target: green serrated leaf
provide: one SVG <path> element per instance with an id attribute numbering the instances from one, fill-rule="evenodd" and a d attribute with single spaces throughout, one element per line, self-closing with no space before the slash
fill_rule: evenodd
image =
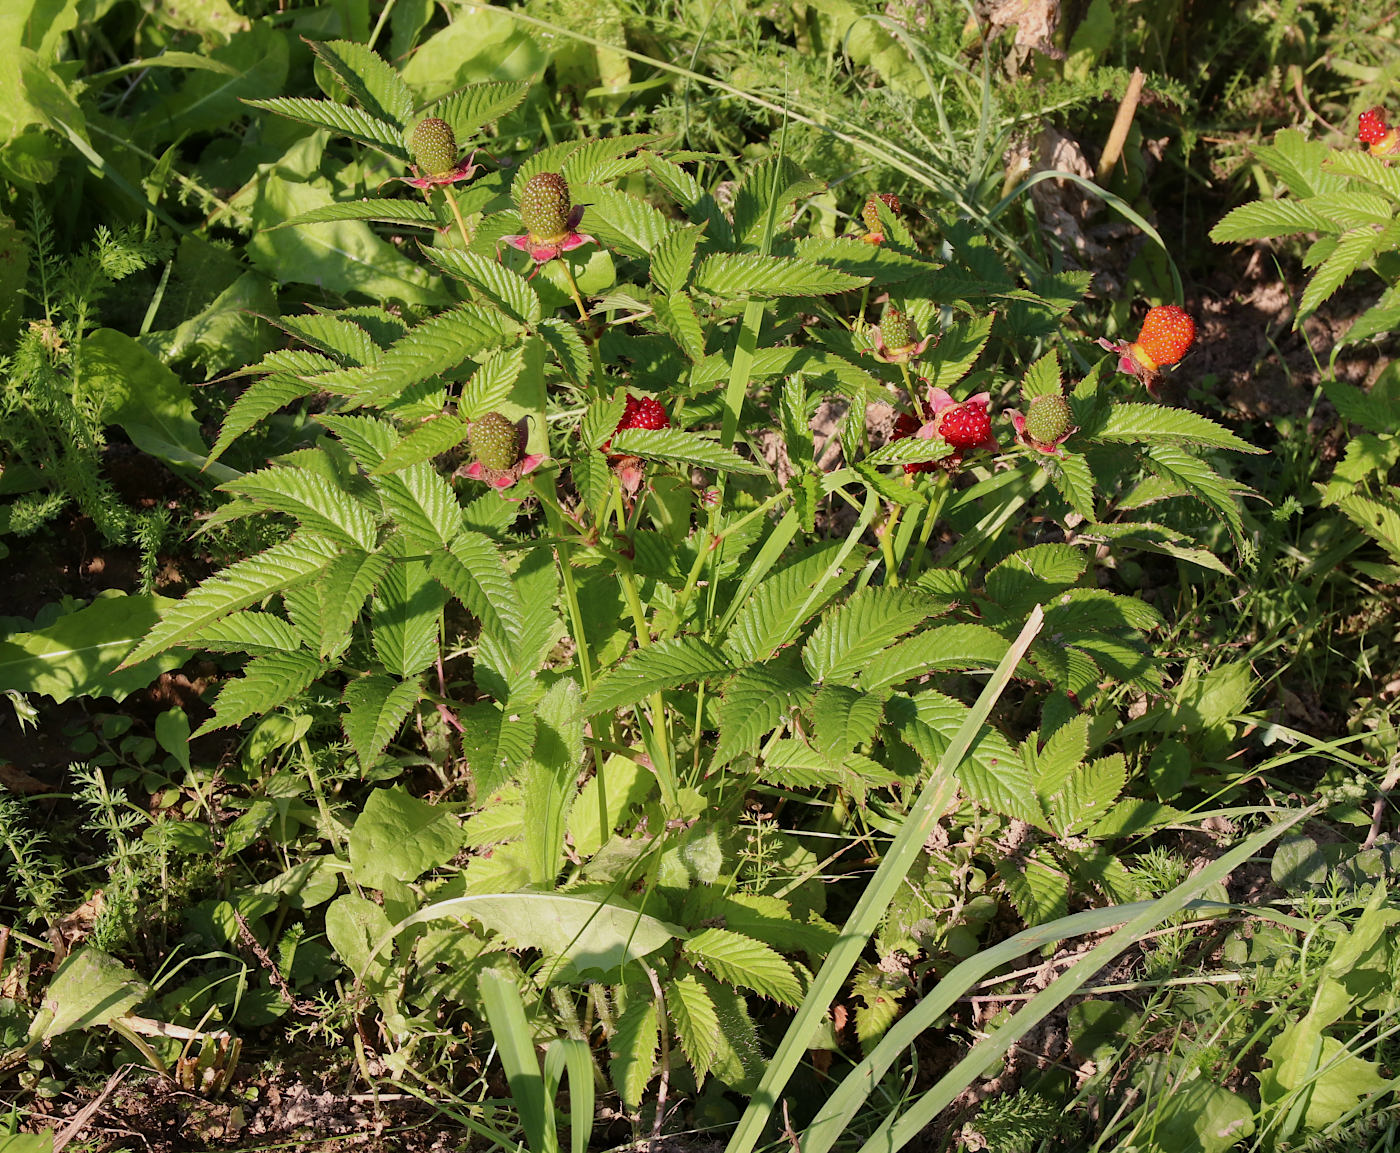
<path id="1" fill-rule="evenodd" d="M 260 554 L 236 563 L 203 582 L 163 616 L 147 636 L 126 659 L 121 667 L 128 667 L 191 638 L 204 626 L 238 609 L 245 608 L 289 586 L 308 579 L 324 570 L 339 553 L 336 543 L 319 537 L 301 536 L 280 543 Z"/>
<path id="2" fill-rule="evenodd" d="M 523 101 L 531 86 L 526 81 L 504 81 L 500 82 L 470 84 L 433 103 L 423 110 L 424 114 L 441 118 L 452 126 L 459 142 L 465 142 L 476 136 L 485 125 L 511 112 Z"/>
<path id="3" fill-rule="evenodd" d="M 610 1066 L 613 1084 L 623 1103 L 630 1110 L 640 1106 L 645 1088 L 652 1078 L 659 1041 L 659 1034 L 656 1010 L 648 989 L 645 994 L 639 992 L 618 1019 L 609 1045 L 612 1055 Z"/>
<path id="4" fill-rule="evenodd" d="M 481 621 L 485 630 L 505 636 L 518 634 L 524 614 L 521 601 L 499 549 L 488 537 L 476 532 L 462 531 L 451 543 L 446 553 L 435 554 L 429 561 L 429 573 Z"/>
<path id="5" fill-rule="evenodd" d="M 389 474 L 432 459 L 462 443 L 467 437 L 468 422 L 450 414 L 443 414 L 414 429 L 389 451 L 382 460 L 372 471 L 371 475 Z"/>
<path id="6" fill-rule="evenodd" d="M 279 97 L 270 99 L 246 100 L 246 104 L 318 128 L 323 128 L 349 137 L 357 142 L 378 150 L 405 166 L 410 163 L 401 128 L 393 123 L 378 118 L 358 108 L 325 100 Z"/>
<path id="7" fill-rule="evenodd" d="M 695 976 L 687 974 L 670 982 L 665 988 L 667 1009 L 674 1024 L 683 1051 L 695 1077 L 697 1090 L 701 1088 L 715 1058 L 719 1043 L 720 1024 L 715 1006 L 706 989 Z"/>
<path id="8" fill-rule="evenodd" d="M 942 626 L 925 630 L 893 645 L 871 658 L 860 671 L 860 687 L 872 692 L 895 687 L 917 677 L 934 672 L 995 668 L 1005 654 L 1009 641 L 984 625 L 962 624 Z"/>
<path id="9" fill-rule="evenodd" d="M 580 227 L 607 248 L 642 260 L 660 246 L 675 227 L 674 222 L 658 209 L 647 202 L 623 192 L 580 182 L 576 186 L 570 182 L 579 202 L 588 204 Z"/>
<path id="10" fill-rule="evenodd" d="M 1392 201 L 1400 202 L 1400 171 L 1391 165 L 1387 159 L 1370 155 L 1367 151 L 1357 149 L 1331 150 L 1321 165 L 1324 171 L 1338 176 L 1359 178 L 1381 188 Z"/>
<path id="11" fill-rule="evenodd" d="M 253 610 L 243 610 L 221 619 L 201 630 L 198 638 L 200 646 L 211 651 L 237 653 L 285 652 L 301 647 L 303 641 L 300 633 L 290 622 L 272 613 Z"/>
<path id="12" fill-rule="evenodd" d="M 1159 444 L 1151 447 L 1143 457 L 1143 462 L 1150 470 L 1177 485 L 1187 494 L 1205 505 L 1225 522 L 1240 552 L 1248 553 L 1250 546 L 1244 535 L 1243 519 L 1236 497 L 1243 487 L 1229 482 L 1204 462 L 1181 449 L 1168 444 Z"/>
<path id="13" fill-rule="evenodd" d="M 378 528 L 377 517 L 364 504 L 317 473 L 298 467 L 275 466 L 255 473 L 247 474 L 222 486 L 223 491 L 247 498 L 268 509 L 294 517 L 303 528 L 366 551 L 372 550 L 377 542 Z"/>
<path id="14" fill-rule="evenodd" d="M 791 664 L 782 660 L 747 666 L 725 686 L 719 712 L 719 736 L 711 766 L 712 772 L 741 753 L 756 751 L 763 738 L 776 728 L 791 708 L 801 703 L 812 690 L 810 679 Z"/>
<path id="15" fill-rule="evenodd" d="M 462 524 L 462 509 L 449 482 L 441 476 L 431 462 L 421 461 L 403 467 L 389 475 L 371 475 L 371 479 L 391 519 L 415 547 L 435 550 L 451 544 L 459 536 Z"/>
<path id="16" fill-rule="evenodd" d="M 463 727 L 462 743 L 463 755 L 471 771 L 478 796 L 490 796 L 512 780 L 530 756 L 537 734 L 533 713 L 524 717 L 508 712 L 491 702 L 481 702 L 458 710 L 458 719 Z"/>
<path id="17" fill-rule="evenodd" d="M 1246 204 L 1232 210 L 1209 232 L 1210 239 L 1218 243 L 1236 243 L 1331 229 L 1331 222 L 1325 214 L 1310 206 L 1306 200 L 1280 199 Z"/>
<path id="18" fill-rule="evenodd" d="M 418 679 L 398 680 L 392 677 L 375 674 L 354 679 L 347 683 L 342 697 L 346 708 L 341 718 L 344 731 L 363 768 L 371 767 L 395 736 L 418 700 L 421 691 Z"/>
<path id="19" fill-rule="evenodd" d="M 1043 603 L 1059 592 L 1076 584 L 1086 569 L 1088 560 L 1085 550 L 1067 544 L 1046 544 L 1019 550 L 997 564 L 987 574 L 985 585 L 987 597 L 1005 617 L 1023 618 L 1034 604 Z"/>
<path id="20" fill-rule="evenodd" d="M 882 704 L 879 697 L 837 684 L 827 684 L 818 690 L 811 704 L 814 733 L 813 741 L 817 750 L 833 768 L 841 768 L 849 754 L 859 746 L 871 744 L 882 719 Z"/>
<path id="21" fill-rule="evenodd" d="M 683 292 L 677 292 L 665 297 L 657 297 L 654 302 L 659 316 L 666 322 L 668 328 L 688 358 L 696 364 L 705 359 L 705 333 L 690 296 Z"/>
<path id="22" fill-rule="evenodd" d="M 1400 225 L 1378 231 L 1370 225 L 1364 225 L 1342 234 L 1336 247 L 1321 264 L 1308 282 L 1298 306 L 1298 317 L 1295 321 L 1295 327 L 1338 289 L 1358 268 L 1367 263 L 1380 251 L 1394 247 L 1395 236 L 1400 233 Z"/>
<path id="23" fill-rule="evenodd" d="M 1070 772 L 1063 783 L 1047 800 L 1046 807 L 1056 832 L 1062 837 L 1080 834 L 1098 822 L 1118 799 L 1126 784 L 1126 767 L 1121 753 L 1079 765 Z"/>
<path id="24" fill-rule="evenodd" d="M 395 69 L 365 45 L 346 40 L 310 41 L 313 51 L 321 62 L 331 71 L 347 94 L 371 116 L 396 124 L 401 130 L 406 127 L 412 114 L 414 102 L 412 92 Z"/>
<path id="25" fill-rule="evenodd" d="M 405 199 L 368 198 L 360 200 L 330 203 L 295 215 L 276 224 L 273 228 L 285 228 L 313 224 L 346 221 L 372 221 L 437 229 L 443 225 L 433 205 Z"/>
<path id="26" fill-rule="evenodd" d="M 1189 444 L 1229 449 L 1251 454 L 1261 454 L 1267 451 L 1256 447 L 1202 415 L 1187 410 L 1156 405 L 1131 403 L 1116 403 L 1110 406 L 1101 424 L 1094 427 L 1091 436 L 1101 440 L 1153 446 L 1163 442 Z"/>
<path id="27" fill-rule="evenodd" d="M 749 475 L 763 475 L 767 470 L 763 465 L 746 459 L 715 441 L 694 433 L 673 429 L 628 429 L 615 435 L 610 451 L 614 454 L 634 455 L 646 459 L 672 461 L 690 465 Z"/>
<path id="28" fill-rule="evenodd" d="M 969 796 L 994 811 L 1042 826 L 1046 818 L 1035 794 L 1031 777 L 1021 758 L 1000 733 L 984 727 L 957 772 Z M 935 764 L 967 716 L 967 706 L 936 691 L 925 690 L 912 697 L 896 694 L 886 704 L 888 725 L 928 764 Z"/>
<path id="29" fill-rule="evenodd" d="M 548 318 L 541 322 L 537 328 L 537 334 L 553 354 L 556 361 L 573 383 L 582 387 L 589 379 L 591 365 L 588 350 L 577 330 L 574 326 L 558 319 Z"/>
<path id="30" fill-rule="evenodd" d="M 697 290 L 722 298 L 768 299 L 789 296 L 817 296 L 846 291 L 867 284 L 870 278 L 855 276 L 817 264 L 793 258 L 771 257 L 754 254 L 719 253 L 704 257 L 695 271 L 694 284 Z"/>
<path id="31" fill-rule="evenodd" d="M 670 295 L 684 290 L 688 282 L 697 247 L 704 234 L 703 228 L 685 227 L 670 232 L 651 252 L 650 271 L 651 279 L 663 293 Z"/>
<path id="32" fill-rule="evenodd" d="M 1394 498 L 1386 500 L 1372 498 L 1361 494 L 1353 494 L 1336 501 L 1336 507 L 1396 559 L 1400 562 L 1400 501 Z"/>
<path id="33" fill-rule="evenodd" d="M 1035 781 L 1036 790 L 1043 800 L 1060 789 L 1079 766 L 1088 750 L 1090 716 L 1086 713 L 1077 715 L 1058 728 L 1038 750 L 1030 739 L 1022 746 L 1023 755 Z"/>
<path id="34" fill-rule="evenodd" d="M 843 561 L 844 544 L 840 541 L 828 541 L 815 546 L 775 571 L 744 598 L 728 630 L 726 641 L 736 659 L 747 662 L 767 659 L 775 649 L 793 640 L 802 626 L 851 580 L 860 561 L 849 556 Z"/>
<path id="35" fill-rule="evenodd" d="M 928 618 L 934 610 L 934 601 L 918 590 L 879 587 L 862 590 L 825 616 L 803 648 L 802 659 L 813 681 L 851 683 L 873 657 Z"/>
<path id="36" fill-rule="evenodd" d="M 316 622 L 319 627 L 319 652 L 323 660 L 339 657 L 351 643 L 352 628 L 369 598 L 391 563 L 391 558 L 384 553 L 349 552 L 335 559 L 326 569 L 314 586 L 319 602 Z"/>
<path id="37" fill-rule="evenodd" d="M 419 324 L 391 347 L 367 376 L 347 407 L 381 405 L 396 397 L 409 387 L 441 374 L 506 343 L 516 335 L 518 325 L 504 314 L 482 305 L 472 304 L 442 312 Z"/>
<path id="38" fill-rule="evenodd" d="M 1068 914 L 1069 883 L 1067 874 L 1042 850 L 1036 849 L 1023 859 L 1005 858 L 997 862 L 997 870 L 1016 909 L 1028 926 L 1050 922 Z"/>
<path id="39" fill-rule="evenodd" d="M 498 262 L 471 250 L 423 247 L 424 255 L 441 270 L 471 285 L 508 316 L 523 325 L 533 325 L 542 317 L 542 307 L 539 295 L 527 280 Z"/>
<path id="40" fill-rule="evenodd" d="M 293 317 L 282 315 L 264 318 L 316 350 L 335 358 L 338 362 L 355 366 L 372 364 L 379 356 L 381 350 L 362 326 L 336 314 L 322 312 Z"/>
<path id="41" fill-rule="evenodd" d="M 1033 364 L 1027 372 L 1022 382 L 1021 394 L 1024 401 L 1041 396 L 1062 394 L 1062 380 L 1058 351 L 1052 350 Z"/>
<path id="42" fill-rule="evenodd" d="M 584 703 L 585 715 L 592 716 L 632 705 L 659 691 L 726 675 L 733 670 L 719 649 L 695 637 L 676 637 L 639 649 L 620 665 L 598 680 Z"/>
<path id="43" fill-rule="evenodd" d="M 718 928 L 708 928 L 694 935 L 682 945 L 683 953 L 722 980 L 752 990 L 783 1004 L 795 1007 L 801 1000 L 802 989 L 789 963 L 778 953 L 766 944 L 738 933 Z"/>
<path id="44" fill-rule="evenodd" d="M 371 615 L 373 644 L 376 654 L 390 672 L 400 678 L 413 677 L 437 660 L 441 611 L 446 598 L 442 587 L 430 577 L 427 564 L 420 561 L 399 561 L 388 568 L 377 584 Z"/>
<path id="45" fill-rule="evenodd" d="M 943 332 L 938 341 L 920 361 L 920 372 L 931 387 L 949 390 L 969 372 L 989 339 L 993 318 L 988 315 L 969 320 L 957 322 Z"/>
<path id="46" fill-rule="evenodd" d="M 236 725 L 249 717 L 264 715 L 304 691 L 324 669 L 324 665 L 315 654 L 302 650 L 272 654 L 255 657 L 245 666 L 242 676 L 225 684 L 214 701 L 214 715 L 192 735 L 196 738 L 218 729 Z"/>

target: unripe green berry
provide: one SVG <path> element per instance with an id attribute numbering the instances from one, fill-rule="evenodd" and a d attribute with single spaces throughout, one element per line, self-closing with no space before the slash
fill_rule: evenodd
<path id="1" fill-rule="evenodd" d="M 410 148 L 415 164 L 421 171 L 434 176 L 441 176 L 451 171 L 457 165 L 458 151 L 454 130 L 446 121 L 438 118 L 426 118 L 417 125 L 412 135 Z"/>
<path id="2" fill-rule="evenodd" d="M 516 425 L 499 412 L 491 411 L 469 425 L 467 436 L 474 458 L 486 468 L 500 472 L 512 468 L 520 459 L 520 432 Z"/>
<path id="3" fill-rule="evenodd" d="M 569 232 L 569 218 L 572 205 L 569 187 L 563 176 L 553 172 L 538 172 L 528 179 L 519 197 L 519 205 L 522 222 L 530 238 L 538 240 L 552 240 Z"/>
<path id="4" fill-rule="evenodd" d="M 893 306 L 888 306 L 884 312 L 880 326 L 880 332 L 885 348 L 893 352 L 907 349 L 916 342 L 916 335 L 912 321 L 909 316 Z"/>
<path id="5" fill-rule="evenodd" d="M 1025 433 L 1028 438 L 1041 444 L 1053 445 L 1066 435 L 1072 423 L 1072 413 L 1068 400 L 1062 395 L 1057 393 L 1038 396 L 1030 400 L 1025 422 Z"/>

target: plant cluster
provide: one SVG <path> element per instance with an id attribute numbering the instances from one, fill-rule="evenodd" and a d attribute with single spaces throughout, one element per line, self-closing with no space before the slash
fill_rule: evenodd
<path id="1" fill-rule="evenodd" d="M 135 512 L 105 480 L 111 431 L 182 479 L 201 511 L 195 542 L 257 542 L 202 564 L 183 596 L 109 595 L 3 621 L 0 685 L 27 721 L 40 693 L 78 714 L 66 808 L 8 798 L 0 806 L 0 902 L 20 914 L 0 939 L 0 1078 L 40 1093 L 50 1073 L 133 1059 L 210 1100 L 232 1092 L 262 1039 L 357 1053 L 358 1073 L 433 1095 L 491 1144 L 586 1153 L 601 1099 L 645 1133 L 730 1125 L 729 1153 L 783 1136 L 805 1152 L 900 1149 L 926 1130 L 968 1149 L 1064 1149 L 1092 1119 L 1094 1148 L 1281 1150 L 1364 1129 L 1389 1092 L 1394 1011 L 1392 847 L 1368 805 L 1392 729 L 1379 701 L 1360 752 L 1258 712 L 1260 636 L 1207 653 L 1186 597 L 1231 597 L 1286 550 L 1243 474 L 1271 476 L 1250 431 L 1162 401 L 1165 379 L 1191 373 L 1197 320 L 1149 269 L 1145 305 L 1085 306 L 1091 282 L 1015 208 L 1047 177 L 1006 168 L 1009 143 L 1051 114 L 1003 115 L 1039 83 L 1011 34 L 930 15 L 925 31 L 839 3 L 764 15 L 762 44 L 724 11 L 684 69 L 649 41 L 639 11 L 611 2 L 582 11 L 477 9 L 446 22 L 404 3 L 379 22 L 311 10 L 219 34 L 206 65 L 184 60 L 162 13 L 151 35 L 192 78 L 131 90 L 139 147 L 167 147 L 146 192 L 95 166 L 148 214 L 61 256 L 31 190 L 19 275 L 27 325 L 4 368 L 4 532 L 34 533 L 72 506 L 112 541 L 142 545 L 150 582 L 170 511 Z M 1396 321 L 1395 130 L 1374 106 L 1348 149 L 1282 132 L 1259 160 L 1290 192 L 1227 215 L 1218 241 L 1312 233 L 1303 315 L 1368 266 L 1383 288 L 1346 340 L 1380 339 Z M 1368 392 L 1329 380 L 1324 393 L 1359 432 L 1317 500 L 1355 529 L 1329 556 L 1380 588 L 1397 582 L 1400 536 L 1393 365 Z M 1117 73 L 1115 54 L 1149 33 L 1096 1 L 1051 69 L 1068 111 Z M 87 710 L 92 697 L 121 700 L 199 654 L 204 702 L 142 718 Z M 42 185 L 66 161 L 41 116 L 0 154 L 8 180 Z M 1140 132 L 1096 195 L 1166 251 L 1145 213 Z M 243 245 L 231 271 L 205 225 L 167 242 L 159 192 L 171 181 Z M 1233 882 L 1264 859 L 1282 903 L 1241 905 Z M 822 128 L 859 88 L 830 64 L 842 54 L 869 79 L 867 115 Z M 232 192 L 183 177 L 179 142 L 193 136 Z M 753 68 L 736 105 L 704 73 L 731 59 Z M 84 107 L 115 115 L 104 71 L 73 86 Z M 1016 1047 L 1044 1027 L 1064 1048 L 1035 1070 Z M 153 294 L 138 322 L 111 289 L 127 279 Z M 1291 763 L 1323 775 L 1316 804 L 1300 807 Z M 912 1076 L 914 1044 L 940 1046 L 934 1076 Z M 172 367 L 230 374 L 197 394 Z M 1001 1071 L 1012 1089 L 975 1102 L 973 1088 Z M 490 1070 L 499 1058 L 515 1112 L 503 1112 Z M 216 295 L 185 293 L 204 269 L 219 270 Z M 252 125 L 232 147 L 213 114 Z M 854 175 L 856 156 L 895 166 Z"/>

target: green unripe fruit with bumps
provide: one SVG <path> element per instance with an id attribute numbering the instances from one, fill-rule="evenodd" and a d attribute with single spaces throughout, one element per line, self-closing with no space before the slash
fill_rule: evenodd
<path id="1" fill-rule="evenodd" d="M 520 196 L 519 205 L 522 222 L 531 239 L 546 241 L 561 237 L 570 231 L 571 198 L 569 187 L 563 176 L 553 172 L 539 172 L 529 178 Z"/>
<path id="2" fill-rule="evenodd" d="M 500 472 L 511 469 L 520 459 L 520 432 L 516 425 L 498 412 L 491 411 L 469 425 L 467 436 L 474 457 L 485 468 Z"/>
<path id="3" fill-rule="evenodd" d="M 410 144 L 410 151 L 418 169 L 430 175 L 440 176 L 452 171 L 457 165 L 458 149 L 454 131 L 446 121 L 438 118 L 426 118 L 414 128 Z"/>
<path id="4" fill-rule="evenodd" d="M 1062 394 L 1048 394 L 1035 397 L 1030 400 L 1023 430 L 1028 438 L 1041 444 L 1055 444 L 1068 433 L 1072 422 L 1072 412 L 1068 401 Z"/>
<path id="5" fill-rule="evenodd" d="M 911 318 L 905 313 L 894 307 L 887 307 L 881 320 L 880 331 L 885 346 L 888 350 L 895 351 L 906 349 L 915 343 L 916 335 Z"/>

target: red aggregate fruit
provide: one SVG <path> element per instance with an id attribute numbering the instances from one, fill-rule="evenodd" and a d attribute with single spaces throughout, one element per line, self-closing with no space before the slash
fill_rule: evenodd
<path id="1" fill-rule="evenodd" d="M 939 416 L 938 433 L 957 450 L 971 449 L 983 444 L 991 437 L 991 423 L 987 405 L 969 402 L 946 410 Z"/>

